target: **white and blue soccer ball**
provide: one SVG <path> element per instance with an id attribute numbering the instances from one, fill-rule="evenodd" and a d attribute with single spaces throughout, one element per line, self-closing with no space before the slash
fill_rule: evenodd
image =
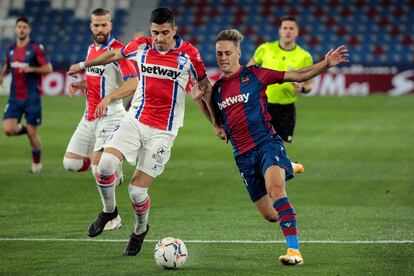
<path id="1" fill-rule="evenodd" d="M 159 241 L 156 245 L 154 251 L 154 257 L 155 261 L 161 268 L 166 269 L 177 269 L 182 267 L 185 263 L 188 257 L 188 252 L 186 247 L 183 241 L 179 239 L 171 237 L 167 237 Z"/>

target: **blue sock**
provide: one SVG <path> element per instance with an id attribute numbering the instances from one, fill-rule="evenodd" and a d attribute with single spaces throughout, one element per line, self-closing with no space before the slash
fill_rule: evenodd
<path id="1" fill-rule="evenodd" d="M 294 210 L 287 197 L 285 197 L 276 201 L 273 206 L 278 213 L 280 226 L 283 233 L 285 237 L 287 248 L 290 248 L 298 250 L 300 249 L 299 245 L 297 224 L 296 215 Z"/>

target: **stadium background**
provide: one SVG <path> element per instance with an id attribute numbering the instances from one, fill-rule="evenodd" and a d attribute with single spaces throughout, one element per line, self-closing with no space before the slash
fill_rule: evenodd
<path id="1" fill-rule="evenodd" d="M 178 33 L 198 47 L 213 80 L 218 77 L 214 54 L 214 40 L 217 33 L 224 28 L 237 28 L 246 36 L 242 46 L 242 64 L 246 63 L 260 43 L 277 39 L 277 27 L 282 16 L 287 14 L 297 16 L 300 24 L 300 35 L 297 42 L 311 53 L 315 61 L 321 59 L 328 50 L 342 44 L 347 45 L 351 55 L 350 65 L 329 72 L 314 80 L 314 89 L 310 95 L 366 95 L 380 92 L 395 95 L 403 95 L 414 91 L 414 73 L 413 69 L 414 57 L 414 2 L 406 0 L 330 0 L 326 1 L 310 0 L 277 1 L 267 0 L 164 0 L 158 1 L 106 0 L 0 0 L 0 51 L 3 62 L 5 47 L 13 41 L 15 20 L 18 16 L 27 15 L 32 21 L 33 27 L 31 38 L 44 44 L 48 48 L 51 60 L 57 73 L 47 76 L 43 85 L 45 94 L 58 94 L 63 93 L 68 82 L 63 74 L 70 64 L 83 60 L 86 54 L 87 47 L 91 42 L 91 35 L 89 29 L 89 12 L 98 7 L 105 7 L 113 12 L 113 34 L 126 44 L 138 30 L 148 34 L 149 11 L 159 6 L 170 7 L 177 16 Z"/>
<path id="2" fill-rule="evenodd" d="M 276 259 L 284 250 L 283 237 L 276 225 L 265 222 L 251 205 L 233 160 L 230 146 L 216 139 L 212 130 L 191 99 L 187 99 L 185 124 L 175 142 L 171 159 L 163 175 L 156 179 L 150 191 L 152 202 L 150 220 L 151 228 L 141 254 L 136 258 L 124 258 L 122 253 L 133 224 L 126 184 L 117 191 L 118 206 L 123 219 L 123 227 L 117 231 L 106 232 L 98 239 L 87 239 L 86 228 L 101 207 L 95 185 L 89 172 L 76 174 L 63 170 L 62 160 L 67 144 L 84 110 L 84 97 L 43 97 L 43 124 L 40 130 L 43 146 L 43 171 L 38 176 L 27 173 L 31 163 L 30 152 L 26 137 L 0 137 L 0 275 L 58 275 L 126 274 L 159 275 L 164 273 L 153 262 L 153 249 L 157 240 L 167 236 L 176 236 L 186 241 L 190 257 L 181 275 L 414 275 L 414 146 L 414 96 L 391 97 L 387 95 L 412 94 L 414 89 L 413 66 L 414 1 L 268 0 L 232 1 L 144 1 L 122 0 L 115 1 L 67 0 L 45 1 L 0 0 L 0 59 L 4 58 L 5 45 L 13 41 L 15 18 L 27 14 L 33 21 L 32 39 L 44 43 L 48 48 L 56 71 L 46 76 L 43 83 L 45 95 L 61 95 L 68 83 L 65 74 L 69 64 L 83 60 L 91 38 L 88 23 L 88 13 L 95 7 L 106 7 L 114 13 L 114 35 L 126 43 L 137 30 L 147 32 L 149 13 L 154 8 L 161 5 L 170 7 L 176 12 L 180 33 L 198 47 L 210 70 L 210 77 L 217 78 L 214 56 L 214 37 L 221 28 L 236 27 L 245 33 L 246 39 L 243 45 L 243 62 L 247 62 L 260 41 L 276 39 L 278 19 L 285 14 L 298 15 L 302 31 L 298 42 L 311 52 L 316 61 L 330 48 L 343 43 L 349 47 L 351 55 L 349 66 L 333 69 L 316 79 L 312 95 L 374 95 L 367 97 L 301 97 L 297 103 L 298 119 L 294 144 L 286 145 L 289 156 L 304 163 L 306 171 L 289 183 L 288 193 L 298 214 L 300 235 L 305 263 L 303 267 L 282 267 Z M 128 184 L 133 168 L 125 163 L 124 168 Z M 6 105 L 7 96 L 0 96 L 0 109 Z"/>

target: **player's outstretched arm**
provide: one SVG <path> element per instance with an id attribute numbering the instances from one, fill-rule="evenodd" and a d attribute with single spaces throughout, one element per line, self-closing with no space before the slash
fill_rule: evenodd
<path id="1" fill-rule="evenodd" d="M 135 91 L 138 84 L 138 78 L 136 77 L 131 77 L 133 78 L 128 78 L 118 89 L 107 95 L 103 98 L 96 108 L 95 112 L 95 116 L 98 118 L 102 117 L 106 115 L 106 109 L 109 104 L 113 101 L 119 99 L 121 99 L 125 97 L 133 95 Z"/>
<path id="2" fill-rule="evenodd" d="M 93 66 L 107 64 L 124 58 L 124 57 L 121 53 L 121 49 L 113 49 L 115 50 L 108 51 L 91 60 L 79 62 L 79 63 L 71 65 L 69 71 L 66 73 L 69 75 L 75 75 L 80 72 L 84 70 L 85 68 Z"/>
<path id="3" fill-rule="evenodd" d="M 289 82 L 303 82 L 313 78 L 318 75 L 322 72 L 341 63 L 345 63 L 349 61 L 347 59 L 349 55 L 348 51 L 345 46 L 341 46 L 334 50 L 332 48 L 325 56 L 324 60 L 316 64 L 303 68 L 299 70 L 285 72 L 284 82 Z"/>

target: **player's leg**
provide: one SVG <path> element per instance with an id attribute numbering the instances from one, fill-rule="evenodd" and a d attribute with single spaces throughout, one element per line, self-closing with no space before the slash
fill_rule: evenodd
<path id="1" fill-rule="evenodd" d="M 96 182 L 103 206 L 103 211 L 99 213 L 98 217 L 95 220 L 90 226 L 88 230 L 88 236 L 93 237 L 100 235 L 108 222 L 118 217 L 118 211 L 116 205 L 115 192 L 116 180 L 115 169 L 119 166 L 121 161 L 124 158 L 122 153 L 117 149 L 109 147 L 110 148 L 106 148 L 101 156 L 98 166 L 96 177 Z"/>
<path id="2" fill-rule="evenodd" d="M 18 119 L 14 118 L 10 118 L 8 119 L 4 119 L 3 122 L 3 130 L 6 136 L 14 136 L 18 135 L 27 134 L 27 130 L 26 126 L 19 124 Z"/>
<path id="3" fill-rule="evenodd" d="M 124 118 L 125 114 L 125 110 L 121 110 L 117 112 L 104 117 L 104 118 L 98 120 L 96 126 L 95 133 L 96 141 L 94 147 L 94 151 L 96 156 L 95 160 L 98 160 L 95 162 L 91 162 L 93 163 L 92 168 L 94 168 L 94 164 L 99 164 L 99 155 L 102 151 L 105 144 L 105 141 L 109 139 L 115 130 L 119 128 L 120 121 Z M 120 165 L 116 170 L 117 186 L 121 185 L 124 179 L 122 168 L 122 161 Z"/>
<path id="4" fill-rule="evenodd" d="M 280 257 L 279 260 L 284 264 L 289 264 L 294 265 L 303 263 L 303 259 L 299 251 L 298 226 L 295 212 L 286 194 L 286 180 L 292 179 L 294 175 L 290 160 L 287 157 L 283 143 L 279 136 L 275 136 L 272 141 L 262 146 L 260 153 L 260 157 L 257 161 L 260 166 L 260 173 L 263 177 L 266 190 L 271 200 L 270 202 L 272 206 L 278 214 L 279 224 L 285 239 L 288 250 L 287 254 Z"/>
<path id="5" fill-rule="evenodd" d="M 41 101 L 34 103 L 27 106 L 25 110 L 27 134 L 32 150 L 32 161 L 33 159 L 31 171 L 33 173 L 38 173 L 42 170 L 41 159 L 41 142 L 40 137 L 38 132 L 38 128 L 41 124 L 42 118 Z"/>
<path id="6" fill-rule="evenodd" d="M 150 198 L 148 194 L 148 189 L 153 180 L 162 173 L 171 155 L 171 149 L 175 136 L 169 132 L 163 131 L 139 124 L 140 132 L 144 142 L 138 156 L 139 163 L 129 186 L 128 189 L 136 221 L 133 232 L 129 241 L 124 251 L 124 256 L 133 256 L 138 254 L 141 248 L 144 238 L 148 231 L 148 218 L 150 206 Z"/>
<path id="7" fill-rule="evenodd" d="M 134 117 L 123 118 L 118 129 L 117 127 L 106 141 L 104 151 L 100 158 L 97 170 L 96 178 L 96 182 L 103 206 L 103 210 L 89 227 L 88 234 L 91 237 L 101 234 L 107 223 L 117 217 L 118 215 L 115 198 L 116 174 L 116 169 L 120 166 L 121 162 L 125 159 L 131 164 L 135 165 L 141 144 L 140 135 L 136 127 L 137 121 Z"/>
<path id="8" fill-rule="evenodd" d="M 278 214 L 280 226 L 286 241 L 286 243 L 288 250 L 287 254 L 280 256 L 279 260 L 286 265 L 292 265 L 303 264 L 303 258 L 300 253 L 299 249 L 298 228 L 296 214 L 287 196 L 285 188 L 285 170 L 278 166 L 274 165 L 267 169 L 264 176 L 267 189 L 270 195 L 271 201 L 274 208 Z"/>
<path id="9" fill-rule="evenodd" d="M 32 150 L 32 163 L 31 172 L 34 173 L 38 173 L 40 172 L 42 168 L 41 159 L 41 142 L 40 137 L 38 133 L 38 127 L 33 125 L 27 124 L 27 133 L 28 137 Z"/>
<path id="10" fill-rule="evenodd" d="M 93 150 L 93 146 L 95 142 L 95 136 L 93 130 L 95 126 L 96 122 L 89 122 L 84 118 L 82 118 L 78 125 L 69 142 L 63 159 L 63 165 L 66 170 L 76 172 L 80 172 L 87 171 L 91 166 L 92 161 L 90 157 L 91 157 Z"/>
<path id="11" fill-rule="evenodd" d="M 16 102 L 8 102 L 5 108 L 5 111 L 3 115 L 3 130 L 6 136 L 11 136 L 26 134 L 27 133 L 27 129 L 25 125 L 20 124 L 21 119 L 24 113 L 24 109 L 22 105 Z"/>
<path id="12" fill-rule="evenodd" d="M 257 209 L 264 219 L 268 220 L 270 222 L 277 222 L 278 218 L 278 214 L 274 208 L 272 207 L 273 203 L 269 195 L 265 195 L 260 199 L 255 202 L 254 203 Z"/>
<path id="13" fill-rule="evenodd" d="M 99 151 L 94 151 L 92 158 L 92 161 L 91 170 L 94 177 L 97 175 L 99 162 L 103 153 L 103 149 Z M 105 225 L 104 230 L 109 230 L 120 229 L 122 226 L 122 220 L 119 214 L 118 213 L 117 217 L 111 220 Z M 118 173 L 115 173 L 117 178 L 116 182 L 116 186 L 119 185 L 119 182 L 117 174 Z M 103 197 L 103 195 L 99 188 L 98 189 L 101 196 L 101 200 Z M 116 198 L 115 195 L 115 190 L 114 193 L 114 199 Z M 117 168 L 116 172 L 119 170 Z M 121 163 L 122 165 L 122 160 Z M 121 164 L 120 167 L 122 166 Z"/>
<path id="14" fill-rule="evenodd" d="M 152 182 L 155 178 L 138 169 L 136 169 L 130 183 L 128 187 L 128 191 L 136 221 L 129 241 L 124 251 L 124 256 L 134 256 L 138 254 L 141 249 L 142 244 L 149 229 L 148 220 L 150 205 L 151 201 L 148 192 L 149 187 Z"/>

